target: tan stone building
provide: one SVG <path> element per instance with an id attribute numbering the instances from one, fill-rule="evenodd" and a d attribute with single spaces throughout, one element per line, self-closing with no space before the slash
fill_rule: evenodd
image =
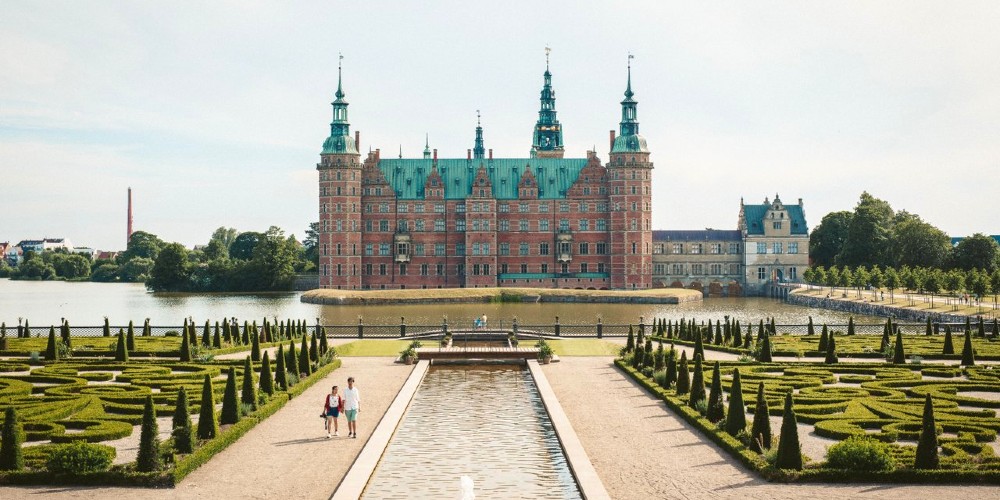
<path id="1" fill-rule="evenodd" d="M 738 230 L 665 230 L 653 231 L 653 286 L 697 289 L 709 296 L 763 295 L 768 284 L 801 282 L 802 273 L 808 265 L 808 231 L 801 199 L 797 205 L 784 205 L 777 195 L 773 203 L 765 198 L 764 203 L 747 205 L 741 199 Z"/>

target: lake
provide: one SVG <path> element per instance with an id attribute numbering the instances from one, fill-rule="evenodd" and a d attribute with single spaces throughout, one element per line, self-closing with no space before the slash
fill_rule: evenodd
<path id="1" fill-rule="evenodd" d="M 64 317 L 74 326 L 102 325 L 104 316 L 108 316 L 112 325 L 122 325 L 131 320 L 139 324 L 148 317 L 153 325 L 181 325 L 183 318 L 192 317 L 199 324 L 207 319 L 215 320 L 230 317 L 253 320 L 268 317 L 306 319 L 311 324 L 319 317 L 324 324 L 355 324 L 362 315 L 366 324 L 398 324 L 402 315 L 408 324 L 439 324 L 446 315 L 450 324 L 471 324 L 474 318 L 486 314 L 491 325 L 508 324 L 515 316 L 523 324 L 551 324 L 557 315 L 563 324 L 595 323 L 599 315 L 605 324 L 635 323 L 643 316 L 647 322 L 653 317 L 711 319 L 716 320 L 728 315 L 745 323 L 773 316 L 778 324 L 804 324 L 811 315 L 816 324 L 846 324 L 849 315 L 841 312 L 790 305 L 773 299 L 761 298 L 715 298 L 681 305 L 647 304 L 514 303 L 363 306 L 334 306 L 301 303 L 299 292 L 259 294 L 213 294 L 149 293 L 142 284 L 41 281 L 14 281 L 0 278 L 0 319 L 9 327 L 16 326 L 20 317 L 39 327 L 57 323 Z M 881 323 L 884 319 L 855 315 L 855 320 L 862 323 Z"/>

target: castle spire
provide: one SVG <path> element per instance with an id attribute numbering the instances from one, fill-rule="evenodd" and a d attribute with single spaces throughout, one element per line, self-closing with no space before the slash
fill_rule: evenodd
<path id="1" fill-rule="evenodd" d="M 483 137 L 483 130 L 481 124 L 481 119 L 480 110 L 476 109 L 477 117 L 477 122 L 475 144 L 473 151 L 474 158 L 479 159 L 483 159 L 485 156 L 485 151 Z"/>
<path id="2" fill-rule="evenodd" d="M 335 100 L 331 103 L 333 108 L 333 120 L 331 123 L 331 133 L 324 143 L 322 154 L 358 154 L 357 145 L 354 138 L 350 136 L 350 126 L 348 120 L 348 102 L 344 99 L 345 95 L 342 84 L 342 66 L 343 54 L 338 55 L 338 85 L 335 94 Z"/>
<path id="3" fill-rule="evenodd" d="M 426 159 L 431 159 L 431 150 L 429 147 L 429 134 L 425 133 L 425 148 L 423 151 L 423 158 Z"/>
<path id="4" fill-rule="evenodd" d="M 627 85 L 624 94 L 624 98 L 621 102 L 622 116 L 619 135 L 615 140 L 612 147 L 612 153 L 621 152 L 648 152 L 645 139 L 639 133 L 639 123 L 637 120 L 637 101 L 633 99 L 634 94 L 631 88 L 631 61 L 635 57 L 629 52 L 627 62 Z"/>
<path id="5" fill-rule="evenodd" d="M 552 87 L 550 67 L 550 48 L 545 46 L 546 64 L 546 69 L 543 75 L 543 87 L 541 91 L 539 116 L 535 126 L 531 151 L 531 157 L 539 156 L 561 158 L 563 153 L 563 138 L 561 125 L 557 119 L 555 107 L 555 93 Z"/>

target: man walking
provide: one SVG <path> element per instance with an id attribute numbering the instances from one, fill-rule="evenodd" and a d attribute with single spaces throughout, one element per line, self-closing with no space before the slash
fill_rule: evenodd
<path id="1" fill-rule="evenodd" d="M 358 389 L 354 384 L 354 377 L 349 377 L 347 382 L 348 386 L 343 392 L 344 405 L 349 434 L 350 438 L 357 438 L 356 431 L 356 423 L 357 415 L 360 410 L 360 394 Z"/>

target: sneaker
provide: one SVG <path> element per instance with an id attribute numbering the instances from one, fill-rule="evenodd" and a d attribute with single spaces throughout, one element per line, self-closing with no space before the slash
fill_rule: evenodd
<path id="1" fill-rule="evenodd" d="M 350 436 L 353 438 L 357 438 L 356 433 L 354 433 Z"/>
<path id="2" fill-rule="evenodd" d="M 334 436 L 339 436 L 339 431 L 335 431 L 333 435 Z"/>
<path id="3" fill-rule="evenodd" d="M 330 433 L 329 432 L 326 434 L 326 438 L 329 439 L 332 437 Z"/>

